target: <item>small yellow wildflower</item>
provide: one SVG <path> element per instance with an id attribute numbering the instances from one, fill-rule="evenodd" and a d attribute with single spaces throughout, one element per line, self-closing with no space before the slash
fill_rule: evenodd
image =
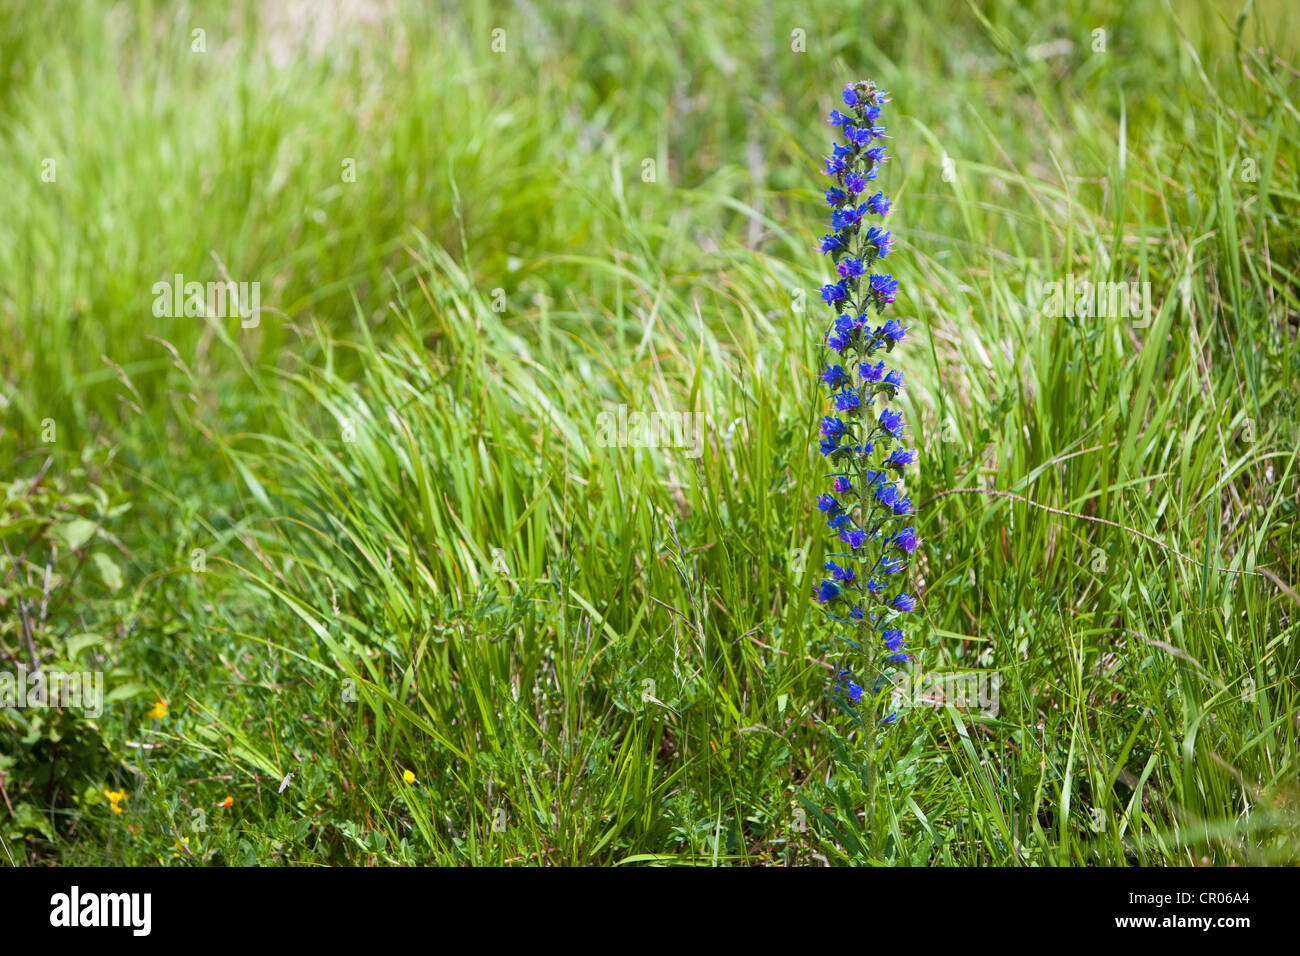
<path id="1" fill-rule="evenodd" d="M 103 794 L 108 798 L 112 812 L 119 814 L 123 812 L 122 808 L 119 804 L 126 799 L 126 794 L 124 790 L 112 791 L 105 789 Z"/>
<path id="2" fill-rule="evenodd" d="M 187 837 L 175 842 L 174 843 L 174 850 L 173 857 L 179 857 L 182 855 L 182 851 L 188 852 L 188 839 Z"/>
<path id="3" fill-rule="evenodd" d="M 233 802 L 233 796 L 227 796 L 220 802 L 219 806 L 228 809 L 232 806 Z"/>
<path id="4" fill-rule="evenodd" d="M 146 716 L 152 719 L 158 720 L 167 717 L 168 713 L 168 706 L 165 701 L 159 699 L 151 710 L 147 712 Z"/>
<path id="5" fill-rule="evenodd" d="M 409 785 L 414 783 L 416 780 L 416 775 L 409 769 L 404 771 L 402 776 L 405 783 Z"/>

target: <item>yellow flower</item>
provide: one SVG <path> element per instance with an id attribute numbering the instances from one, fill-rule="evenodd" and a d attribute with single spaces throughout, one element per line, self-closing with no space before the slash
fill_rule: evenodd
<path id="1" fill-rule="evenodd" d="M 146 716 L 153 719 L 162 719 L 168 716 L 168 706 L 163 700 L 159 699 L 151 710 L 147 712 Z"/>
<path id="2" fill-rule="evenodd" d="M 233 796 L 227 796 L 218 804 L 223 808 L 230 808 L 233 803 Z"/>
<path id="3" fill-rule="evenodd" d="M 179 857 L 182 855 L 182 851 L 188 852 L 188 838 L 182 838 L 181 840 L 174 842 L 174 850 L 173 857 Z"/>
<path id="4" fill-rule="evenodd" d="M 416 781 L 416 777 L 414 773 L 408 769 L 403 771 L 403 779 L 405 783 L 409 785 L 414 783 Z"/>
<path id="5" fill-rule="evenodd" d="M 121 814 L 123 812 L 122 808 L 119 804 L 126 799 L 126 794 L 124 790 L 112 791 L 105 789 L 103 794 L 108 798 L 112 812 Z"/>

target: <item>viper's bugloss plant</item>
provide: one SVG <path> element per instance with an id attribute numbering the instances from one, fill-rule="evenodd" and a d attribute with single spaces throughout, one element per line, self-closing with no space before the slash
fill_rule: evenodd
<path id="1" fill-rule="evenodd" d="M 814 597 L 845 632 L 833 690 L 853 706 L 876 706 L 891 669 L 909 660 L 909 647 L 902 619 L 918 606 L 907 585 L 909 562 L 919 543 L 911 522 L 914 508 L 901 483 L 906 468 L 916 462 L 916 452 L 902 446 L 905 430 L 902 413 L 890 406 L 904 387 L 903 376 L 876 356 L 890 353 L 905 338 L 906 328 L 897 318 L 883 319 L 886 308 L 896 300 L 899 284 L 891 274 L 879 272 L 895 241 L 889 231 L 868 221 L 872 216 L 883 220 L 892 210 L 887 195 L 870 189 L 886 160 L 882 107 L 890 98 L 871 81 L 852 83 L 843 91 L 843 109 L 832 110 L 829 120 L 846 142 L 834 142 L 823 172 L 833 181 L 825 193 L 833 231 L 821 239 L 820 250 L 829 255 L 839 279 L 822 287 L 821 298 L 838 312 L 824 343 L 831 353 L 820 376 L 829 393 L 829 413 L 821 420 L 819 452 L 831 466 L 831 489 L 816 500 L 834 539 L 826 577 L 815 589 Z M 890 722 L 898 716 L 890 712 L 882 721 Z"/>

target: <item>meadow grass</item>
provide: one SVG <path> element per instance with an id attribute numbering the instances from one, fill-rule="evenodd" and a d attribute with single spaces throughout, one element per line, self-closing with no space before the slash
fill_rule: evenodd
<path id="1" fill-rule="evenodd" d="M 1287 5 L 1056 4 L 906 5 L 785 3 L 425 5 L 160 4 L 15 4 L 0 21 L 0 275 L 2 458 L 0 646 L 8 670 L 27 660 L 108 672 L 109 702 L 101 718 L 9 708 L 0 713 L 3 860 L 14 863 L 1210 865 L 1295 863 L 1300 857 L 1297 397 L 1297 27 Z M 826 264 L 813 250 L 826 220 L 816 170 L 832 133 L 820 122 L 840 85 L 868 75 L 893 92 L 889 192 L 909 346 L 895 355 L 909 382 L 902 401 L 917 448 L 919 667 L 997 682 L 997 708 L 929 700 L 877 735 L 876 834 L 864 833 L 864 730 L 827 691 L 835 638 L 810 598 L 825 539 L 813 505 L 824 466 L 814 452 Z M 261 282 L 261 319 L 155 317 L 152 286 L 174 276 Z M 1050 316 L 1039 306 L 1045 283 L 1065 280 L 1150 283 L 1150 315 Z M 609 447 L 599 416 L 618 409 L 703 414 L 702 447 Z M 102 791 L 127 792 L 117 814 Z"/>

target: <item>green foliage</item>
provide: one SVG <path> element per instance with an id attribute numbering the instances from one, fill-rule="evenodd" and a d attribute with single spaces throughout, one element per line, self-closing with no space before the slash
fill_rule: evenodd
<path id="1" fill-rule="evenodd" d="M 0 244 L 0 386 L 1 667 L 27 666 L 25 605 L 40 661 L 105 670 L 105 714 L 0 710 L 3 860 L 172 865 L 656 864 L 1169 865 L 1297 862 L 1297 763 L 1298 239 L 1296 28 L 1285 3 L 1174 11 L 1156 1 L 1093 5 L 741 4 L 727 1 L 681 7 L 375 4 L 298 23 L 270 5 L 20 5 L 0 25 L 0 217 L 13 241 Z M 997 675 L 996 710 L 932 698 L 878 731 L 876 833 L 864 833 L 864 729 L 826 692 L 831 635 L 808 598 L 823 547 L 815 511 L 819 287 L 817 162 L 830 90 L 865 74 L 894 92 L 890 185 L 911 346 L 901 351 L 907 420 L 916 438 L 921 665 L 928 673 Z M 233 318 L 155 317 L 152 287 L 174 276 L 261 282 L 263 313 L 253 329 Z M 1064 278 L 1151 284 L 1150 317 L 1045 315 L 1039 299 Z M 599 417 L 620 407 L 702 414 L 701 449 L 608 446 Z"/>

